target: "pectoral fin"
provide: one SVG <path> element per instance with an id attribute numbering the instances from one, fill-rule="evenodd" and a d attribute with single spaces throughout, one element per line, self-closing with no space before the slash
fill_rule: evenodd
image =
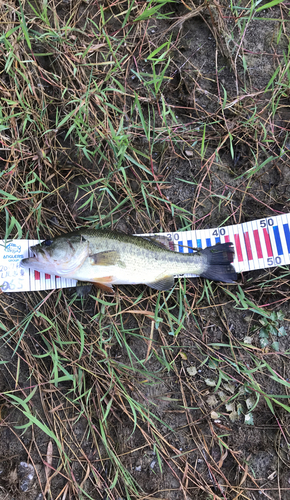
<path id="1" fill-rule="evenodd" d="M 91 265 L 95 265 L 106 266 L 115 265 L 118 263 L 119 259 L 119 253 L 115 251 L 103 251 L 105 252 L 101 252 L 89 255 Z"/>
<path id="2" fill-rule="evenodd" d="M 154 282 L 148 283 L 145 284 L 150 287 L 157 290 L 162 291 L 168 290 L 172 288 L 174 284 L 174 277 L 169 275 L 161 275 L 157 277 L 157 278 Z"/>
<path id="3" fill-rule="evenodd" d="M 104 277 L 92 278 L 90 281 L 94 283 L 94 287 L 95 286 L 108 293 L 114 293 L 113 287 L 112 286 L 113 276 L 106 276 Z"/>
<path id="4" fill-rule="evenodd" d="M 96 283 L 106 284 L 106 286 L 112 286 L 113 276 L 104 276 L 106 277 L 101 277 L 93 278 L 93 276 L 90 280 L 91 282 Z"/>

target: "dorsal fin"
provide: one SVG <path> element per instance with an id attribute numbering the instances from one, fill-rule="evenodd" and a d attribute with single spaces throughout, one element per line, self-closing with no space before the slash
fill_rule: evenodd
<path id="1" fill-rule="evenodd" d="M 145 239 L 155 245 L 159 247 L 164 249 L 171 250 L 170 246 L 170 242 L 167 236 L 162 235 L 146 236 L 139 236 L 138 234 L 138 237 Z"/>

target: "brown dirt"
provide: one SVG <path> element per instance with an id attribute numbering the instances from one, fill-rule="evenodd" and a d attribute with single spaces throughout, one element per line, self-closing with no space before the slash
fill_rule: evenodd
<path id="1" fill-rule="evenodd" d="M 244 411 L 236 422 L 230 422 L 228 411 L 213 387 L 207 385 L 205 379 L 218 379 L 218 372 L 206 359 L 214 354 L 229 378 L 238 376 L 227 360 L 233 342 L 242 342 L 246 335 L 253 335 L 253 346 L 259 347 L 258 333 L 249 331 L 249 325 L 260 321 L 254 313 L 233 308 L 221 288 L 215 288 L 216 307 L 209 307 L 205 297 L 197 307 L 195 300 L 202 287 L 201 281 L 191 279 L 188 283 L 188 299 L 196 312 L 196 322 L 190 314 L 177 338 L 170 335 L 170 326 L 163 323 L 152 332 L 150 318 L 138 321 L 129 314 L 124 316 L 127 328 L 132 329 L 132 336 L 126 339 L 129 350 L 113 336 L 108 319 L 108 336 L 102 351 L 95 349 L 101 367 L 107 351 L 131 398 L 143 405 L 145 412 L 152 412 L 152 429 L 139 417 L 137 425 L 129 411 L 125 414 L 121 404 L 114 406 L 105 431 L 123 466 L 131 475 L 142 498 L 164 500 L 207 500 L 211 498 L 284 500 L 289 496 L 290 464 L 288 445 L 289 413 L 277 408 L 278 421 L 261 397 L 254 411 L 255 425 L 244 424 L 247 393 L 241 393 L 237 399 Z M 253 180 L 249 193 L 245 188 L 243 179 L 236 179 L 252 167 L 247 141 L 242 140 L 244 132 L 234 107 L 225 111 L 225 118 L 234 136 L 235 160 L 231 156 L 229 140 L 225 142 L 213 164 L 210 175 L 204 179 L 199 147 L 190 144 L 182 126 L 197 117 L 210 123 L 216 113 L 220 113 L 220 93 L 223 85 L 229 97 L 235 98 L 237 85 L 246 85 L 255 96 L 265 88 L 288 41 L 284 35 L 273 49 L 273 34 L 277 28 L 277 22 L 252 21 L 245 35 L 240 53 L 232 50 L 240 42 L 238 30 L 233 31 L 236 38 L 229 39 L 232 20 L 224 18 L 224 25 L 218 27 L 205 11 L 202 16 L 193 17 L 171 31 L 179 40 L 172 52 L 172 76 L 163 92 L 166 102 L 173 105 L 180 124 L 180 149 L 173 151 L 166 141 L 155 144 L 153 153 L 155 173 L 167 181 L 166 196 L 170 201 L 194 214 L 196 228 L 217 226 L 227 218 L 230 210 L 236 210 L 236 223 L 268 216 L 275 211 L 290 212 L 289 161 L 279 165 L 273 161 Z M 47 355 L 52 339 L 57 343 L 59 334 L 66 343 L 77 338 L 77 331 L 66 330 L 68 306 L 72 291 L 54 291 L 47 301 L 47 307 L 62 318 L 63 331 L 52 330 L 44 342 L 46 321 L 36 316 L 27 328 L 0 339 L 0 386 L 1 400 L 0 443 L 0 500 L 36 500 L 47 483 L 45 466 L 50 438 L 38 427 L 18 428 L 27 424 L 26 416 L 8 403 L 4 393 L 18 388 L 25 398 L 39 384 L 30 404 L 30 411 L 44 424 L 58 430 L 58 435 L 65 443 L 65 450 L 71 461 L 71 477 L 67 476 L 54 441 L 52 466 L 55 472 L 45 498 L 85 498 L 100 499 L 113 498 L 106 485 L 111 484 L 115 468 L 101 441 L 91 441 L 91 425 L 97 428 L 102 418 L 98 389 L 102 384 L 102 370 L 96 375 L 89 371 L 91 351 L 84 352 L 88 370 L 84 386 L 92 389 L 92 413 L 90 423 L 84 414 L 76 421 L 69 383 L 60 383 L 53 394 L 46 383 L 51 375 L 52 363 Z M 67 179 L 62 194 L 69 228 L 91 214 L 89 207 L 79 210 L 85 192 L 76 188 L 86 182 L 86 175 L 70 174 L 70 159 L 79 154 L 77 160 L 88 170 L 95 168 L 73 146 L 63 139 L 67 155 L 59 169 L 59 176 Z M 28 294 L 7 294 L 1 297 L 1 320 L 7 329 L 20 322 L 47 294 L 38 292 L 33 298 Z M 268 289 L 261 291 L 256 284 L 283 274 L 281 270 L 248 273 L 239 280 L 259 303 L 273 303 L 289 294 L 288 280 L 283 278 L 275 294 Z M 154 220 L 140 220 L 128 203 L 128 214 L 121 217 L 116 227 L 127 232 L 151 231 L 161 227 L 171 230 L 180 229 L 182 220 L 168 212 L 161 220 L 156 212 Z M 78 299 L 72 313 L 85 326 L 88 341 L 92 340 L 99 325 L 89 321 L 99 307 L 91 297 Z M 288 335 L 281 340 L 279 353 L 269 351 L 265 356 L 273 370 L 290 380 L 288 354 L 290 347 Z M 34 465 L 37 477 L 28 492 L 20 492 L 17 468 L 20 461 L 29 461 Z M 127 307 L 142 291 L 148 298 L 151 292 L 141 287 L 120 287 L 115 298 L 106 297 L 107 302 L 116 300 L 118 307 Z M 147 30 L 152 45 L 168 38 L 172 21 L 150 21 Z M 281 394 L 283 387 L 269 377 L 261 374 L 256 379 L 266 394 Z M 77 349 L 67 343 L 63 357 L 69 373 L 72 369 L 77 381 Z M 288 125 L 289 103 L 286 96 L 284 105 L 274 119 L 279 126 Z M 208 159 L 215 152 L 225 129 L 220 128 L 220 137 L 212 127 L 212 141 L 206 153 Z M 226 194 L 235 190 L 231 208 L 226 204 L 218 205 L 212 194 Z M 255 366 L 250 349 L 242 349 L 239 360 L 253 370 Z M 284 327 L 290 334 L 289 307 L 286 300 L 279 308 L 285 315 Z M 142 96 L 142 85 L 128 73 L 128 86 Z M 42 365 L 43 376 L 41 380 L 34 378 L 35 354 Z M 188 13 L 181 2 L 172 7 L 177 17 Z M 52 195 L 42 206 L 47 212 L 57 203 Z M 128 172 L 129 185 L 138 192 L 137 179 Z M 143 380 L 142 363 L 152 374 L 152 380 Z M 235 394 L 244 383 L 242 378 L 232 380 Z M 67 17 L 68 3 L 61 2 L 60 17 Z M 39 58 L 38 63 L 49 70 L 51 61 Z M 83 494 L 70 486 L 72 476 L 75 484 L 82 485 Z M 117 481 L 118 492 L 125 498 L 124 483 Z M 87 473 L 85 457 L 93 464 L 94 472 Z M 197 366 L 197 375 L 191 377 L 186 369 Z M 113 33 L 117 26 L 112 19 L 106 28 Z M 92 9 L 92 18 L 98 11 L 94 5 L 85 4 L 84 8 Z M 178 290 L 171 307 L 178 308 Z M 201 183 L 204 195 L 198 198 L 196 194 Z M 273 18 L 277 8 L 262 15 Z M 140 149 L 147 151 L 148 143 L 140 141 Z M 146 61 L 139 61 L 140 68 L 146 73 Z M 225 345 L 215 351 L 212 342 Z M 131 366 L 131 372 L 122 369 L 121 364 Z M 98 210 L 106 212 L 106 200 Z M 149 344 L 151 348 L 149 360 L 145 361 Z M 61 223 L 63 214 L 54 213 Z M 219 417 L 211 418 L 212 411 L 219 413 Z M 236 56 L 236 75 L 232 62 Z M 228 399 L 232 393 L 223 388 Z M 103 400 L 110 401 L 110 391 Z M 122 397 L 111 389 L 117 399 Z M 164 359 L 170 368 L 165 370 Z M 243 67 L 242 56 L 248 68 Z"/>

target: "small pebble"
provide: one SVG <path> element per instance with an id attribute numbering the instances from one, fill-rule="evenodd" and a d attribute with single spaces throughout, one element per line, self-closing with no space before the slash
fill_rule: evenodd
<path id="1" fill-rule="evenodd" d="M 25 462 L 20 462 L 18 469 L 19 484 L 19 488 L 22 492 L 26 492 L 31 486 L 33 482 L 35 473 L 35 471 L 32 465 Z"/>

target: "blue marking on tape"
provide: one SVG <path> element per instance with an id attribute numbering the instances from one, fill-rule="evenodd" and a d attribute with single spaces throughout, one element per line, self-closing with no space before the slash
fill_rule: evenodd
<path id="1" fill-rule="evenodd" d="M 211 246 L 211 239 L 210 238 L 206 238 L 206 243 L 207 247 Z"/>
<path id="2" fill-rule="evenodd" d="M 201 239 L 197 239 L 197 248 L 202 248 L 202 246 Z"/>
<path id="3" fill-rule="evenodd" d="M 288 224 L 284 223 L 286 224 L 283 224 L 284 232 L 287 245 L 288 251 L 290 254 L 290 233 Z"/>
<path id="4" fill-rule="evenodd" d="M 218 243 L 220 243 L 220 237 L 216 237 L 215 240 L 216 245 Z"/>
<path id="5" fill-rule="evenodd" d="M 278 226 L 273 226 L 275 240 L 277 249 L 278 255 L 283 255 L 283 252 L 281 240 Z"/>
<path id="6" fill-rule="evenodd" d="M 183 243 L 179 241 L 178 244 L 178 251 L 181 253 L 185 252 L 184 251 L 183 247 Z"/>
<path id="7" fill-rule="evenodd" d="M 187 243 L 189 248 L 188 249 L 188 253 L 193 253 L 193 249 L 191 248 L 192 246 L 192 240 L 187 240 Z"/>

